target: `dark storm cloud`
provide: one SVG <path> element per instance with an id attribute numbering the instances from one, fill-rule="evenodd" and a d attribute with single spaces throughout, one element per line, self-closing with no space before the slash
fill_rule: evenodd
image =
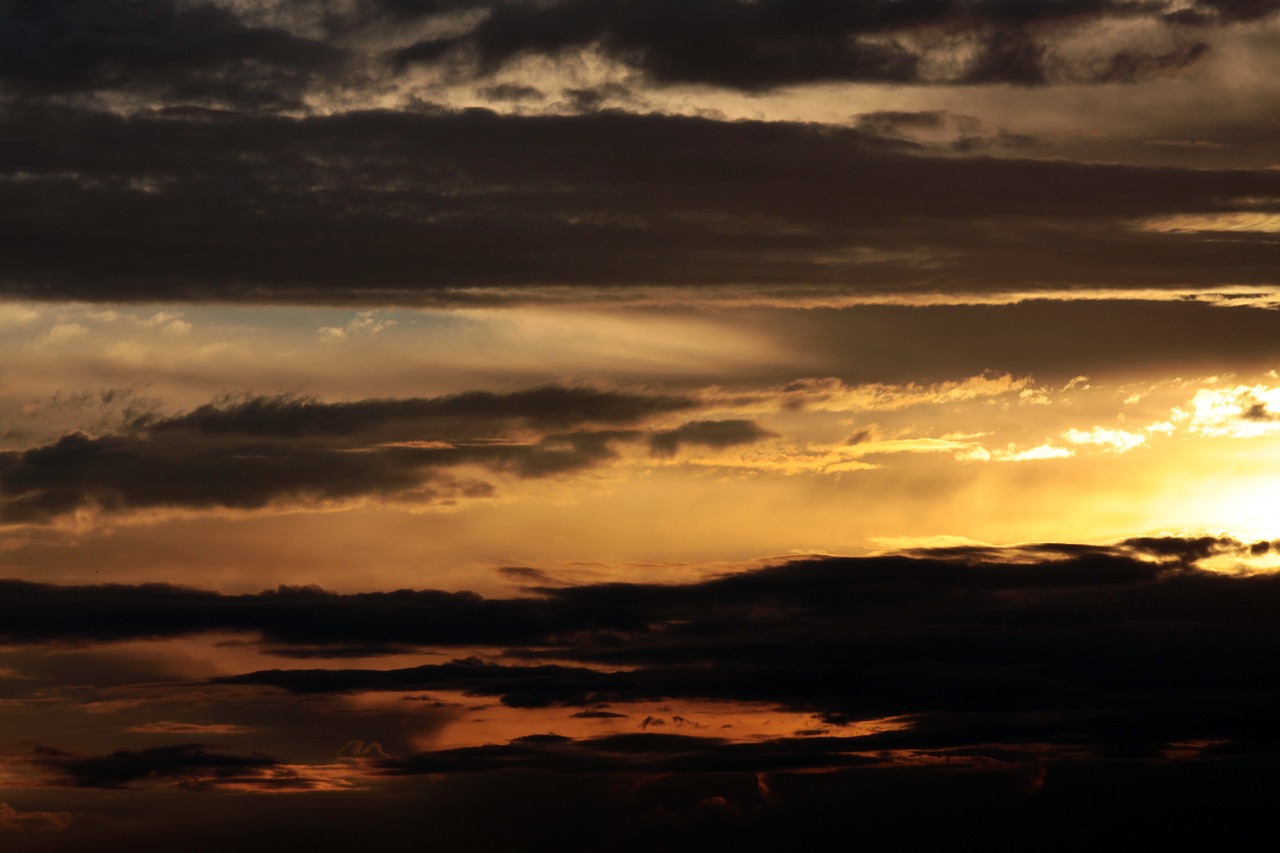
<path id="1" fill-rule="evenodd" d="M 1246 551 L 1244 545 L 1139 541 L 1132 547 L 1163 557 L 1155 562 L 1135 559 L 1129 550 L 1051 546 L 1010 554 L 953 552 L 935 557 L 805 561 L 680 588 L 617 584 L 546 591 L 541 606 L 576 619 L 591 613 L 593 634 L 573 633 L 573 644 L 549 639 L 529 644 L 529 656 L 618 669 L 603 671 L 578 665 L 485 664 L 474 660 L 388 671 L 316 670 L 264 672 L 228 678 L 227 682 L 278 686 L 305 693 L 375 689 L 454 690 L 498 697 L 515 707 L 574 706 L 599 709 L 600 703 L 697 699 L 768 702 L 825 717 L 837 736 L 844 722 L 883 716 L 902 716 L 908 728 L 857 737 L 857 750 L 964 748 L 1047 743 L 1062 751 L 1084 749 L 1107 755 L 1155 755 L 1174 742 L 1220 739 L 1253 750 L 1275 741 L 1268 720 L 1280 707 L 1280 682 L 1267 674 L 1277 647 L 1268 615 L 1280 594 L 1280 582 L 1272 576 L 1229 577 L 1187 568 L 1187 552 Z"/>
<path id="2" fill-rule="evenodd" d="M 45 447 L 0 454 L 0 521 L 12 523 L 45 522 L 83 508 L 111 512 L 163 508 L 209 509 L 219 507 L 247 510 L 258 509 L 278 501 L 326 501 L 368 496 L 404 496 L 419 502 L 451 502 L 460 498 L 489 496 L 491 485 L 476 480 L 456 480 L 441 472 L 456 466 L 473 464 L 523 477 L 538 477 L 570 472 L 613 458 L 612 441 L 639 437 L 635 432 L 581 432 L 548 436 L 528 444 L 463 444 L 422 447 L 407 446 L 361 449 L 260 444 L 239 444 L 203 447 L 145 437 L 68 435 Z"/>
<path id="3" fill-rule="evenodd" d="M 0 294 L 39 298 L 379 302 L 518 298 L 508 293 L 451 295 L 466 287 L 544 285 L 805 285 L 860 289 L 1148 286 L 1273 283 L 1280 247 L 1264 234 L 1144 230 L 1136 224 L 1175 215 L 1235 212 L 1246 198 L 1253 213 L 1279 211 L 1280 173 L 1263 169 L 1182 169 L 912 154 L 914 144 L 852 130 L 807 125 L 600 113 L 574 117 L 504 117 L 483 111 L 408 113 L 370 112 L 299 118 L 179 111 L 121 116 L 83 110 L 26 105 L 8 107 L 0 123 L 0 229 Z"/>
<path id="4" fill-rule="evenodd" d="M 477 480 L 455 480 L 447 470 L 472 464 L 522 477 L 544 477 L 594 466 L 615 457 L 614 443 L 641 439 L 641 430 L 586 428 L 638 423 L 695 406 L 688 398 L 548 386 L 505 394 L 471 392 L 435 398 L 380 399 L 335 403 L 288 397 L 226 399 L 177 416 L 138 415 L 123 432 L 95 437 L 75 432 L 44 446 L 0 453 L 0 523 L 42 522 L 86 508 L 115 512 L 152 508 L 214 508 L 257 509 L 279 501 L 337 500 L 365 496 L 408 496 L 417 501 L 442 502 L 490 494 L 493 486 Z"/>
<path id="5" fill-rule="evenodd" d="M 184 636 L 213 631 L 259 631 L 266 642 L 299 646 L 395 643 L 399 645 L 464 645 L 480 643 L 523 643 L 552 631 L 558 624 L 536 604 L 521 600 L 486 600 L 474 594 L 407 590 L 344 596 L 310 587 L 284 587 L 256 595 L 232 596 L 171 585 L 64 587 L 0 579 L 0 609 L 4 614 L 3 638 L 12 643 L 51 641 L 85 642 Z M 315 626 L 326 626 L 320 634 L 314 632 Z"/>
<path id="6" fill-rule="evenodd" d="M 281 4 L 274 9 L 172 0 L 6 0 L 0 4 L 0 96 L 140 95 L 170 104 L 197 104 L 259 109 L 297 108 L 305 97 L 339 81 L 350 87 L 380 85 L 370 69 L 388 73 L 423 62 L 483 76 L 526 54 L 566 56 L 593 47 L 659 84 L 697 83 L 751 91 L 822 81 L 860 81 L 890 83 L 995 82 L 1036 85 L 1051 81 L 1108 82 L 1106 58 L 1098 69 L 1056 56 L 1056 40 L 1081 26 L 1116 19 L 1143 18 L 1204 33 L 1209 25 L 1261 19 L 1277 9 L 1269 0 L 1206 0 L 1171 14 L 1169 3 L 1096 0 L 1012 3 L 1001 0 L 899 0 L 895 2 L 843 3 L 824 0 L 689 0 L 676 6 L 661 0 L 559 0 L 552 2 L 361 0 L 348 4 Z M 1158 49 L 1135 43 L 1114 55 L 1137 77 L 1179 68 Z M 398 48 L 386 42 L 386 33 L 448 15 L 452 34 Z M 976 47 L 974 58 L 956 72 L 931 69 L 931 64 L 954 65 L 958 40 Z"/>
<path id="7" fill-rule="evenodd" d="M 395 54 L 397 64 L 431 63 L 471 64 L 478 75 L 488 74 L 519 57 L 534 54 L 554 56 L 594 47 L 661 84 L 694 83 L 751 91 L 822 81 L 856 81 L 886 83 L 1009 83 L 1040 86 L 1054 79 L 1095 82 L 1130 80 L 1175 69 L 1184 64 L 1140 45 L 1123 49 L 1096 68 L 1052 56 L 1055 39 L 1085 24 L 1140 17 L 1158 19 L 1167 4 L 1098 0 L 1014 3 L 999 0 L 899 0 L 895 2 L 845 3 L 822 0 L 693 0 L 674 6 L 661 0 L 563 0 L 543 3 L 501 2 L 468 33 L 422 41 Z M 1248 19 L 1269 14 L 1268 4 L 1212 4 L 1217 14 L 1194 10 L 1195 23 Z M 953 58 L 958 37 L 977 45 L 974 58 L 956 74 L 929 70 L 930 61 Z M 1106 72 L 1116 62 L 1126 67 L 1128 77 Z"/>
<path id="8" fill-rule="evenodd" d="M 1280 710 L 1280 683 L 1270 663 L 1280 651 L 1271 618 L 1280 602 L 1280 575 L 1220 575 L 1194 567 L 1204 556 L 1257 552 L 1233 540 L 1140 539 L 1112 548 L 1058 544 L 1004 550 L 960 548 L 901 557 L 809 559 L 685 585 L 610 584 L 540 589 L 535 597 L 489 600 L 471 594 L 416 591 L 344 595 L 300 588 L 237 597 L 165 586 L 60 587 L 11 581 L 0 584 L 0 625 L 9 644 L 179 636 L 208 631 L 250 632 L 277 650 L 293 647 L 306 656 L 357 645 L 365 653 L 414 647 L 505 647 L 504 663 L 470 658 L 397 669 L 306 669 L 261 671 L 216 679 L 213 684 L 283 688 L 301 695 L 394 691 L 458 691 L 522 708 L 564 707 L 608 712 L 612 703 L 699 700 L 765 703 L 821 717 L 831 741 L 778 743 L 784 763 L 802 754 L 818 767 L 849 751 L 999 749 L 1041 744 L 1059 751 L 1150 757 L 1177 743 L 1211 742 L 1246 751 L 1279 747 L 1270 721 Z M 770 766 L 764 754 L 726 752 L 712 739 L 690 743 L 724 757 L 724 767 Z M 423 758 L 423 767 L 475 758 L 518 763 L 529 743 L 511 753 L 460 753 Z M 898 716 L 906 728 L 857 736 L 841 728 L 850 721 Z M 554 759 L 601 761 L 600 751 L 556 742 Z"/>
<path id="9" fill-rule="evenodd" d="M 774 434 L 762 428 L 751 420 L 692 421 L 674 429 L 657 432 L 649 437 L 650 446 L 654 453 L 661 455 L 673 455 L 681 446 L 694 445 L 716 448 L 722 448 L 753 443 Z"/>
<path id="10" fill-rule="evenodd" d="M 40 522 L 90 506 L 117 512 L 133 508 L 182 507 L 196 508 L 229 507 L 244 509 L 260 508 L 278 497 L 333 499 L 368 494 L 386 494 L 409 489 L 424 481 L 423 469 L 440 460 L 450 451 L 390 449 L 360 455 L 321 448 L 243 445 L 220 448 L 190 448 L 133 436 L 107 436 L 96 438 L 74 433 L 46 446 L 0 454 L 0 519 L 9 522 Z"/>
<path id="11" fill-rule="evenodd" d="M 390 775 L 408 775 L 522 769 L 538 769 L 568 772 L 630 771 L 656 773 L 763 772 L 848 767 L 876 763 L 874 758 L 851 755 L 853 738 L 783 738 L 753 743 L 736 743 L 721 738 L 637 733 L 578 740 L 551 735 L 522 737 L 507 744 L 434 751 L 405 758 L 374 762 L 376 769 Z"/>
<path id="12" fill-rule="evenodd" d="M 305 720 L 306 743 L 271 733 L 271 756 L 303 748 L 324 764 L 351 737 L 366 738 L 338 760 L 354 790 L 322 798 L 184 797 L 150 810 L 147 823 L 92 827 L 83 802 L 65 844 L 14 849 L 89 851 L 123 840 L 170 848 L 196 831 L 230 849 L 279 849 L 281 838 L 335 851 L 376 838 L 472 849 L 519 849 L 574 829 L 567 850 L 767 850 L 824 847 L 856 830 L 859 842 L 881 849 L 935 849 L 977 832 L 988 849 L 1077 850 L 1104 838 L 1128 849 L 1158 839 L 1243 843 L 1275 827 L 1268 800 L 1278 747 L 1273 722 L 1280 705 L 1273 620 L 1280 594 L 1276 576 L 1220 576 L 1194 567 L 1200 557 L 1251 551 L 1232 539 L 1145 538 L 1110 547 L 1057 543 L 1013 549 L 955 548 L 893 558 L 811 559 L 683 585 L 609 584 L 542 590 L 537 597 L 499 601 L 427 591 L 343 596 L 307 588 L 236 597 L 171 587 L 4 585 L 0 626 L 12 626 L 7 643 L 170 635 L 205 630 L 271 631 L 303 649 L 367 634 L 417 643 L 434 632 L 441 645 L 498 642 L 559 664 L 486 663 L 475 659 L 393 670 L 319 669 L 265 671 L 168 689 L 211 719 L 241 720 L 230 708 L 253 709 L 252 724 L 266 732 Z M 139 798 L 167 789 L 305 792 L 331 786 L 332 776 L 250 750 L 242 738 L 234 750 L 187 744 L 70 753 L 42 747 L 8 765 L 42 775 L 42 797 L 74 789 L 126 789 Z M 324 694 L 399 689 L 444 712 L 420 688 L 499 697 L 516 707 L 567 706 L 578 719 L 627 724 L 631 731 L 574 739 L 555 732 L 559 713 L 536 718 L 532 735 L 471 747 L 367 746 L 368 716 L 326 701 Z M 732 729 L 640 729 L 642 715 L 608 702 L 643 700 L 670 721 L 664 702 L 693 698 L 759 701 L 822 715 L 827 722 L 765 738 L 742 738 Z M 896 714 L 905 727 L 863 733 L 843 721 Z M 429 808 L 405 812 L 404 795 Z M 294 692 L 248 693 L 257 684 Z M 420 736 L 422 721 L 413 714 L 404 721 Z"/>
<path id="13" fill-rule="evenodd" d="M 4 0 L 0 5 L 0 94 L 49 95 L 121 90 L 189 102 L 213 102 L 245 107 L 287 107 L 306 89 L 312 76 L 337 70 L 346 54 L 341 48 L 289 34 L 283 30 L 245 25 L 232 11 L 209 4 L 182 4 L 166 0 Z"/>
<path id="14" fill-rule="evenodd" d="M 46 748 L 37 749 L 32 759 L 34 764 L 57 773 L 62 783 L 80 787 L 103 788 L 121 788 L 144 782 L 161 780 L 178 781 L 197 784 L 202 781 L 223 780 L 257 774 L 276 765 L 274 760 L 261 755 L 239 756 L 210 752 L 200 744 L 180 744 L 133 751 L 121 750 L 106 755 L 90 756 L 73 755 Z"/>
<path id="15" fill-rule="evenodd" d="M 503 394 L 475 391 L 433 398 L 377 399 L 332 403 L 297 397 L 252 397 L 209 404 L 173 418 L 141 418 L 136 425 L 154 433 L 177 432 L 290 439 L 318 436 L 374 435 L 389 431 L 420 440 L 489 437 L 520 427 L 538 429 L 566 429 L 591 424 L 623 425 L 694 407 L 694 401 L 683 397 L 611 392 L 582 387 L 545 386 Z"/>

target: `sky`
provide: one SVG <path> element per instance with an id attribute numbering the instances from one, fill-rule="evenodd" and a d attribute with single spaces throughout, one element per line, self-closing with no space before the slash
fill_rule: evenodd
<path id="1" fill-rule="evenodd" d="M 873 849 L 1123 849 L 1175 841 L 1223 848 L 1275 830 L 1280 587 L 1280 1 L 1230 0 L 0 0 L 0 847 L 18 852 L 120 849 L 269 850 L 781 850 L 857 844 Z"/>

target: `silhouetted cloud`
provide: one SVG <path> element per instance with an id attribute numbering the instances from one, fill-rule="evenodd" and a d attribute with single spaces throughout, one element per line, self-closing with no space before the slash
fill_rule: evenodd
<path id="1" fill-rule="evenodd" d="M 722 448 L 752 443 L 773 435 L 751 420 L 722 420 L 718 421 L 693 421 L 674 429 L 657 432 L 650 436 L 649 443 L 655 454 L 672 455 L 683 445 L 697 445 L 715 448 Z"/>
<path id="2" fill-rule="evenodd" d="M 851 754 L 856 738 L 782 738 L 754 743 L 741 743 L 713 737 L 697 737 L 675 734 L 635 733 L 580 740 L 551 735 L 522 737 L 510 743 L 421 753 L 407 758 L 375 762 L 376 770 L 392 775 L 449 773 L 520 769 L 554 770 L 560 772 L 647 772 L 651 773 L 762 772 L 839 768 L 878 763 L 876 758 Z"/>
<path id="3" fill-rule="evenodd" d="M 808 559 L 689 584 L 604 584 L 540 589 L 535 597 L 488 600 L 472 594 L 416 591 L 346 595 L 293 587 L 255 595 L 232 596 L 168 586 L 61 587 L 14 581 L 0 582 L 2 639 L 11 644 L 181 636 L 214 631 L 250 632 L 278 651 L 294 648 L 302 655 L 399 652 L 412 648 L 505 647 L 502 661 L 467 658 L 400 669 L 313 669 L 261 671 L 215 679 L 217 684 L 273 686 L 303 694 L 445 691 L 496 697 L 513 708 L 574 707 L 597 712 L 612 703 L 699 700 L 764 703 L 825 718 L 833 741 L 778 744 L 787 755 L 806 754 L 820 767 L 836 753 L 894 750 L 946 750 L 1039 744 L 1103 755 L 1154 755 L 1178 742 L 1259 745 L 1274 740 L 1268 720 L 1280 707 L 1280 682 L 1265 675 L 1278 648 L 1270 620 L 1280 594 L 1280 578 L 1273 575 L 1223 575 L 1194 567 L 1199 558 L 1236 554 L 1243 560 L 1254 549 L 1233 540 L 1147 539 L 1107 547 L 1054 544 L 1007 549 L 954 548 L 897 557 Z M 841 725 L 881 717 L 899 718 L 906 726 L 842 739 Z M 460 752 L 439 761 L 479 756 L 519 763 L 518 753 Z"/>
<path id="4" fill-rule="evenodd" d="M 941 559 L 926 557 L 810 560 L 677 588 L 620 584 L 547 590 L 544 608 L 588 615 L 599 639 L 567 646 L 548 639 L 529 643 L 528 655 L 590 665 L 516 665 L 463 660 L 402 670 L 265 672 L 228 678 L 227 683 L 271 684 L 302 692 L 445 689 L 498 697 L 516 708 L 689 698 L 763 702 L 818 714 L 834 724 L 886 716 L 904 718 L 908 727 L 859 737 L 858 749 L 953 749 L 981 744 L 1048 744 L 1106 754 L 1154 754 L 1171 743 L 1210 739 L 1254 744 L 1272 737 L 1263 722 L 1280 704 L 1280 686 L 1259 676 L 1276 650 L 1266 615 L 1280 589 L 1272 576 L 1230 577 L 1188 568 L 1182 558 L 1150 562 L 1117 550 L 1050 546 L 1009 554 L 952 551 Z M 1247 551 L 1240 543 L 1218 543 L 1218 550 Z"/>
<path id="5" fill-rule="evenodd" d="M 636 423 L 655 416 L 692 408 L 697 404 L 689 398 L 670 395 L 649 395 L 600 390 L 583 387 L 546 386 L 503 394 L 475 391 L 433 398 L 375 399 L 330 403 L 299 397 L 265 397 L 233 398 L 203 406 L 184 414 L 167 418 L 145 417 L 136 421 L 136 427 L 156 433 L 187 431 L 197 433 L 269 438 L 301 439 L 314 436 L 361 436 L 390 432 L 423 440 L 491 437 L 519 427 L 546 430 L 567 429 L 592 424 L 622 425 Z"/>
<path id="6" fill-rule="evenodd" d="M 95 437 L 78 432 L 29 450 L 0 452 L 0 522 L 41 522 L 85 508 L 114 512 L 153 508 L 214 508 L 257 509 L 278 501 L 318 501 L 405 494 L 422 503 L 488 495 L 493 487 L 483 481 L 453 479 L 447 469 L 473 464 L 522 477 L 545 477 L 600 464 L 614 456 L 613 443 L 641 438 L 641 431 L 584 427 L 634 424 L 696 406 L 690 398 L 549 386 L 504 394 L 472 392 L 430 399 L 368 400 L 334 404 L 289 397 L 228 399 L 173 417 L 142 414 L 130 421 L 126 432 Z"/>
<path id="7" fill-rule="evenodd" d="M 37 748 L 31 760 L 35 765 L 57 772 L 60 782 L 80 787 L 103 788 L 120 788 L 151 781 L 177 781 L 192 785 L 207 784 L 247 776 L 256 776 L 278 765 L 276 761 L 261 755 L 241 756 L 209 751 L 201 744 L 178 744 L 132 751 L 120 750 L 104 755 L 75 755 L 45 747 Z"/>

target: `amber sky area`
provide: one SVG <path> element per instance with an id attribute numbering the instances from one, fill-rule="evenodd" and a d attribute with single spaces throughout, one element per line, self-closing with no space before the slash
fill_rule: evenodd
<path id="1" fill-rule="evenodd" d="M 1276 837 L 1280 674 L 1280 1 L 1250 0 L 0 0 L 0 849 L 7 851 L 656 851 L 1248 849 Z"/>

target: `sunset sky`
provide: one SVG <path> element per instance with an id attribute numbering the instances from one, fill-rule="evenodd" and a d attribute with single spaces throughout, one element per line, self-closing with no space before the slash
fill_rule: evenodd
<path id="1" fill-rule="evenodd" d="M 1278 822 L 1266 796 L 1280 772 L 1280 523 L 1280 1 L 1228 0 L 0 0 L 0 849 L 9 850 L 803 850 L 856 841 L 871 849 L 955 849 L 956 838 L 983 839 L 984 849 L 1130 849 L 1166 837 L 1224 848 Z"/>

